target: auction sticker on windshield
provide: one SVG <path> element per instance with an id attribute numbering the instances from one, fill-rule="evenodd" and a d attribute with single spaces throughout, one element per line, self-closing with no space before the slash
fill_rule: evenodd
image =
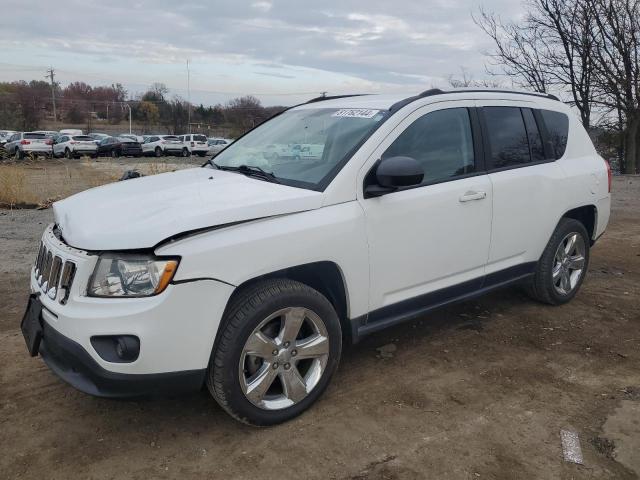
<path id="1" fill-rule="evenodd" d="M 332 114 L 333 117 L 358 118 L 373 118 L 381 110 L 371 109 L 341 109 Z"/>

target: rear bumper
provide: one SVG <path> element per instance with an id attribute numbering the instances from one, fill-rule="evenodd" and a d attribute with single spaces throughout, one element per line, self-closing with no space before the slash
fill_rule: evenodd
<path id="1" fill-rule="evenodd" d="M 45 153 L 51 153 L 52 151 L 52 146 L 50 145 L 25 145 L 20 147 L 20 150 L 25 153 L 37 152 L 40 153 L 44 152 Z"/>
<path id="2" fill-rule="evenodd" d="M 47 365 L 56 375 L 75 388 L 83 392 L 94 396 L 115 398 L 132 397 L 147 395 L 177 394 L 197 391 L 202 387 L 205 377 L 206 369 L 150 374 L 125 374 L 108 371 L 101 367 L 82 346 L 58 332 L 43 319 L 43 336 L 40 346 L 40 354 Z"/>

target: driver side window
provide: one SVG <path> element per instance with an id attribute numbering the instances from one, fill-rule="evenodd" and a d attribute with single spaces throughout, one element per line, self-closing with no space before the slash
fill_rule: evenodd
<path id="1" fill-rule="evenodd" d="M 475 160 L 473 144 L 473 138 L 469 113 L 466 108 L 451 108 L 428 113 L 415 121 L 401 133 L 382 155 L 382 159 L 397 156 L 405 156 L 413 158 L 422 166 L 424 173 L 423 184 L 430 184 L 446 180 L 475 171 Z"/>

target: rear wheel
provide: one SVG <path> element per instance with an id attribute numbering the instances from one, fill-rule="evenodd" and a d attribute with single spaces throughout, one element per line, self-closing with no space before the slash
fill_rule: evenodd
<path id="1" fill-rule="evenodd" d="M 73 157 L 73 155 L 69 148 L 66 148 L 65 151 L 64 155 L 66 159 L 72 159 Z"/>
<path id="2" fill-rule="evenodd" d="M 160 147 L 156 147 L 154 151 L 155 157 L 161 157 L 163 154 L 163 152 L 161 148 Z"/>
<path id="3" fill-rule="evenodd" d="M 187 148 L 183 148 L 181 154 L 182 157 L 186 157 L 190 156 L 190 153 L 188 149 Z"/>
<path id="4" fill-rule="evenodd" d="M 20 160 L 24 158 L 24 153 L 17 147 L 14 154 L 14 158 L 17 160 Z"/>
<path id="5" fill-rule="evenodd" d="M 331 303 L 319 292 L 301 283 L 286 279 L 274 279 L 258 283 L 237 294 L 226 311 L 212 356 L 207 375 L 207 386 L 216 400 L 228 413 L 245 423 L 264 426 L 284 422 L 302 413 L 322 394 L 338 364 L 341 352 L 341 332 L 339 320 Z"/>
<path id="6" fill-rule="evenodd" d="M 111 153 L 111 157 L 114 158 L 118 158 L 120 156 L 118 152 L 114 149 L 112 149 L 110 153 Z"/>
<path id="7" fill-rule="evenodd" d="M 588 266 L 590 253 L 589 249 L 590 245 L 588 232 L 582 223 L 574 219 L 562 218 L 547 245 L 538 263 L 533 281 L 529 287 L 529 293 L 535 300 L 554 305 L 559 305 L 569 302 L 576 294 L 585 278 Z"/>

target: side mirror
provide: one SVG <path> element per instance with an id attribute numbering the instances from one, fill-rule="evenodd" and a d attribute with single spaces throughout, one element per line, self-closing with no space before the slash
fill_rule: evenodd
<path id="1" fill-rule="evenodd" d="M 414 158 L 403 156 L 396 156 L 383 159 L 379 162 L 375 170 L 375 183 L 368 185 L 365 189 L 365 197 L 371 197 L 380 196 L 394 191 L 400 188 L 418 185 L 421 183 L 424 177 L 424 172 L 422 167 Z"/>

